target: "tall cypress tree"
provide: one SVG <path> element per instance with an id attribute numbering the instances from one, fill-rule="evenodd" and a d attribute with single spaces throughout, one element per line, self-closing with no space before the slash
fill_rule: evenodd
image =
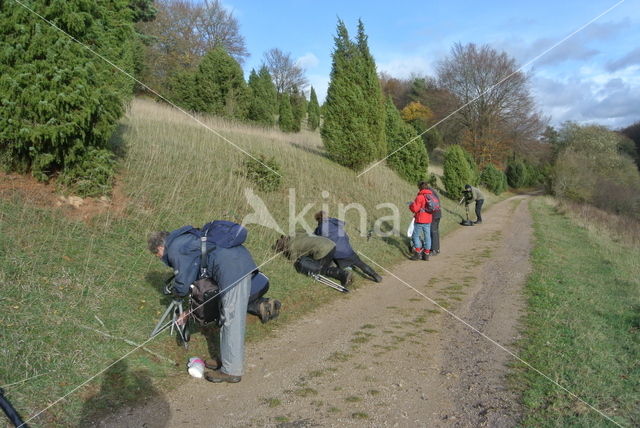
<path id="1" fill-rule="evenodd" d="M 298 132 L 301 130 L 302 122 L 306 115 L 307 106 L 307 102 L 305 97 L 303 93 L 299 91 L 297 87 L 294 87 L 290 96 L 290 100 L 292 109 L 293 117 L 293 128 L 294 132 Z"/>
<path id="2" fill-rule="evenodd" d="M 356 170 L 361 168 L 373 161 L 379 153 L 378 144 L 367 139 L 370 133 L 368 120 L 369 112 L 367 95 L 362 84 L 361 68 L 362 57 L 358 48 L 349 38 L 347 29 L 342 20 L 338 20 L 334 51 L 332 57 L 332 68 L 327 96 L 324 106 L 324 120 L 321 131 L 323 142 L 331 158 L 340 164 Z"/>
<path id="3" fill-rule="evenodd" d="M 310 94 L 310 99 L 308 105 L 308 125 L 309 129 L 314 130 L 318 128 L 320 121 L 320 108 L 317 97 L 316 93 L 313 87 L 311 87 Z"/>
<path id="4" fill-rule="evenodd" d="M 359 20 L 356 41 L 357 48 L 361 58 L 359 62 L 361 79 L 357 82 L 362 86 L 363 93 L 367 101 L 366 118 L 368 133 L 362 137 L 368 139 L 375 148 L 375 158 L 383 158 L 387 153 L 387 149 L 385 135 L 385 104 L 377 73 L 374 59 L 370 52 L 368 45 L 368 38 L 365 32 L 363 21 Z"/>
<path id="5" fill-rule="evenodd" d="M 279 116 L 279 122 L 278 120 L 279 128 L 284 132 L 295 132 L 294 119 L 289 95 L 285 93 L 280 95 Z"/>
<path id="6" fill-rule="evenodd" d="M 442 180 L 447 192 L 453 199 L 461 198 L 464 185 L 471 183 L 472 177 L 472 173 L 470 169 L 463 150 L 461 146 L 457 145 L 452 145 L 445 151 L 443 166 L 443 176 Z"/>
<path id="7" fill-rule="evenodd" d="M 275 122 L 277 101 L 277 92 L 267 68 L 264 65 L 257 74 L 254 69 L 251 71 L 248 84 L 250 92 L 250 98 L 247 116 L 248 119 L 268 126 L 273 126 Z"/>
<path id="8" fill-rule="evenodd" d="M 87 180 L 87 170 L 93 168 L 100 159 L 109 159 L 108 141 L 123 111 L 123 105 L 132 95 L 133 81 L 84 47 L 42 20 L 16 2 L 0 0 L 0 114 L 0 163 L 10 170 L 31 171 L 37 178 L 45 180 L 58 170 L 67 175 L 69 185 L 80 180 Z M 127 0 L 116 0 L 109 2 L 93 2 L 80 0 L 29 2 L 31 8 L 80 42 L 87 45 L 127 72 L 133 72 L 133 47 L 135 40 L 133 24 L 135 11 Z"/>

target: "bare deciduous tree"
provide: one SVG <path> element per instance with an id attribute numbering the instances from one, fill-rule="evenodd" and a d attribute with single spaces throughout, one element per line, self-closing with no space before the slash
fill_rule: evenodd
<path id="1" fill-rule="evenodd" d="M 303 91 L 308 86 L 308 82 L 304 74 L 304 69 L 298 66 L 291 58 L 290 53 L 285 53 L 276 47 L 267 51 L 264 55 L 264 63 L 272 77 L 277 90 L 278 94 L 291 93 L 295 87 Z"/>
<path id="2" fill-rule="evenodd" d="M 147 36 L 148 40 L 145 56 L 146 69 L 142 76 L 143 81 L 153 88 L 160 90 L 166 89 L 168 78 L 180 71 L 194 69 L 206 53 L 216 47 L 221 46 L 240 64 L 248 55 L 244 39 L 239 31 L 239 25 L 232 13 L 224 9 L 219 0 L 206 1 L 202 4 L 195 4 L 187 0 L 157 0 L 155 4 L 157 11 L 156 20 L 138 24 L 138 29 Z"/>
<path id="3" fill-rule="evenodd" d="M 535 110 L 535 105 L 528 88 L 528 77 L 517 69 L 515 60 L 504 53 L 500 53 L 486 45 L 480 46 L 455 44 L 450 55 L 437 66 L 438 86 L 456 96 L 458 107 L 464 106 L 451 120 L 458 122 L 465 131 L 465 148 L 471 152 L 481 167 L 488 162 L 499 163 L 507 157 L 510 150 L 522 151 L 526 149 L 528 143 L 534 141 L 544 128 L 545 122 Z"/>

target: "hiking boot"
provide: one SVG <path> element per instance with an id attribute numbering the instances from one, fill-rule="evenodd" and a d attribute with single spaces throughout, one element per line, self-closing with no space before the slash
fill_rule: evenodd
<path id="1" fill-rule="evenodd" d="M 422 253 L 422 260 L 424 261 L 428 261 L 429 259 L 429 253 L 425 251 L 425 252 Z"/>
<path id="2" fill-rule="evenodd" d="M 382 277 L 379 274 L 375 273 L 372 275 L 374 282 L 378 283 L 382 281 Z"/>
<path id="3" fill-rule="evenodd" d="M 271 317 L 271 305 L 270 301 L 265 299 L 266 300 L 261 301 L 258 306 L 258 314 L 260 319 L 263 324 L 267 322 Z"/>
<path id="4" fill-rule="evenodd" d="M 476 224 L 482 224 L 482 220 L 480 219 L 481 220 L 477 220 L 473 223 Z"/>
<path id="5" fill-rule="evenodd" d="M 430 255 L 434 256 L 438 255 L 440 251 L 438 250 L 431 250 Z"/>
<path id="6" fill-rule="evenodd" d="M 353 274 L 351 270 L 344 270 L 333 266 L 329 266 L 320 273 L 334 279 L 340 281 L 341 285 L 346 288 L 348 286 L 353 282 Z"/>
<path id="7" fill-rule="evenodd" d="M 421 249 L 414 249 L 413 252 L 411 259 L 412 260 L 420 260 L 421 256 Z"/>
<path id="8" fill-rule="evenodd" d="M 237 383 L 241 381 L 241 376 L 236 376 L 227 374 L 218 370 L 206 372 L 204 376 L 207 381 L 215 383 L 220 383 L 224 382 L 231 383 Z"/>
<path id="9" fill-rule="evenodd" d="M 281 306 L 281 302 L 278 300 L 272 299 L 274 300 L 269 300 L 270 308 L 270 320 L 276 319 L 278 318 Z"/>
<path id="10" fill-rule="evenodd" d="M 212 370 L 218 370 L 222 365 L 220 361 L 216 358 L 212 358 L 210 359 L 205 359 L 204 362 L 206 368 Z"/>
<path id="11" fill-rule="evenodd" d="M 343 270 L 340 279 L 339 277 L 342 286 L 346 288 L 352 285 L 353 279 L 353 272 L 350 270 Z"/>

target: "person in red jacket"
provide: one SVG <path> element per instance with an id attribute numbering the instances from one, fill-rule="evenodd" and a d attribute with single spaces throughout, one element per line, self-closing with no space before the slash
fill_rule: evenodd
<path id="1" fill-rule="evenodd" d="M 432 195 L 432 192 L 428 189 L 429 185 L 425 182 L 418 183 L 419 191 L 414 201 L 409 205 L 409 209 L 414 213 L 414 228 L 412 236 L 413 249 L 412 260 L 429 260 L 431 244 L 430 228 L 432 220 L 432 214 L 428 208 L 428 195 Z"/>

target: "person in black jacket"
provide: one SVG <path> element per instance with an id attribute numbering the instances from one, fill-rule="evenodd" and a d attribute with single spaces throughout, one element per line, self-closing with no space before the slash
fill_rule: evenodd
<path id="1" fill-rule="evenodd" d="M 381 282 L 382 278 L 368 265 L 362 261 L 352 248 L 350 244 L 348 235 L 344 229 L 344 222 L 338 219 L 329 217 L 323 210 L 315 214 L 315 218 L 318 223 L 318 225 L 314 232 L 315 235 L 326 237 L 336 244 L 336 249 L 333 258 L 334 262 L 339 268 L 344 269 L 351 267 L 355 267 L 359 269 L 366 275 L 376 282 Z"/>
<path id="2" fill-rule="evenodd" d="M 432 221 L 430 230 L 431 240 L 431 250 L 430 254 L 433 256 L 440 254 L 439 228 L 439 224 L 441 219 L 442 213 L 440 206 L 440 198 L 437 192 L 433 187 L 429 186 L 428 188 L 432 193 L 435 198 L 438 202 L 438 209 L 433 211 L 432 217 Z"/>

